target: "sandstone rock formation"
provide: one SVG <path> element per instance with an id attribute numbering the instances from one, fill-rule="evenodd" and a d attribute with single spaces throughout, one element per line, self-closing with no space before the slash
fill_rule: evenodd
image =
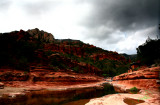
<path id="1" fill-rule="evenodd" d="M 61 85 L 59 84 L 66 85 L 86 83 L 89 83 L 102 81 L 102 78 L 98 77 L 98 76 L 83 74 L 74 73 L 73 71 L 65 71 L 67 72 L 59 71 L 55 71 L 54 68 L 47 67 L 43 66 L 44 67 L 31 67 L 31 68 L 30 72 L 26 72 L 17 70 L 12 71 L 14 70 L 9 71 L 11 70 L 7 69 L 0 69 L 0 81 L 3 81 L 6 85 L 7 86 L 22 86 L 20 85 L 26 86 L 27 84 L 34 85 L 31 83 L 37 84 L 35 83 L 42 82 L 46 82 L 42 85 L 50 85 L 52 86 L 54 84 Z M 0 82 L 0 87 L 3 88 L 4 84 Z M 26 85 L 25 84 L 21 84 L 21 82 L 26 82 Z"/>
<path id="2" fill-rule="evenodd" d="M 8 71 L 4 69 L 0 69 L 0 76 L 0 81 L 27 81 L 29 77 L 29 74 L 25 72 L 18 72 Z M 4 70 L 4 72 L 1 71 L 2 70 Z"/>
<path id="3" fill-rule="evenodd" d="M 160 67 L 155 67 L 151 68 L 139 69 L 138 71 L 134 71 L 130 73 L 124 73 L 118 76 L 116 76 L 112 79 L 116 81 L 117 80 L 126 80 L 141 79 L 159 79 L 159 77 Z"/>
<path id="4" fill-rule="evenodd" d="M 158 89 L 159 86 L 160 88 L 160 83 L 159 85 L 158 81 L 160 77 L 160 67 L 155 67 L 151 68 L 139 69 L 139 70 L 128 73 L 125 73 L 118 76 L 116 76 L 113 78 L 113 82 L 112 83 L 127 85 L 128 87 L 132 87 L 135 86 L 142 89 Z"/>
<path id="5" fill-rule="evenodd" d="M 41 31 L 37 28 L 33 29 L 26 31 L 32 36 L 37 39 L 40 39 L 42 41 L 49 42 L 53 42 L 54 40 L 54 38 L 52 34 L 50 33 L 48 33 L 42 30 Z"/>

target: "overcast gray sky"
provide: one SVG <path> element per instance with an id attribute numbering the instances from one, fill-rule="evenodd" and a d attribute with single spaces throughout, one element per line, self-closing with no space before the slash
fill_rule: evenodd
<path id="1" fill-rule="evenodd" d="M 36 28 L 46 31 L 53 34 L 56 39 L 63 39 L 67 38 L 80 40 L 86 43 L 89 43 L 102 48 L 106 50 L 116 51 L 122 53 L 132 54 L 136 53 L 136 49 L 140 44 L 144 43 L 148 36 L 154 39 L 159 35 L 158 26 L 160 20 L 159 7 L 159 0 L 0 0 L 0 33 L 13 31 L 22 29 L 25 30 Z"/>

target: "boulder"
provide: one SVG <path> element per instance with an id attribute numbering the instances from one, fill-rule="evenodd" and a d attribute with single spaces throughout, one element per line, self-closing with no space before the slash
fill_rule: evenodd
<path id="1" fill-rule="evenodd" d="M 4 83 L 0 82 L 0 89 L 3 89 L 4 87 Z"/>

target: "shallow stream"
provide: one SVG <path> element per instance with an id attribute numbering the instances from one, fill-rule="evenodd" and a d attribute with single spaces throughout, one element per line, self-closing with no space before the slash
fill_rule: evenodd
<path id="1" fill-rule="evenodd" d="M 114 89 L 114 87 L 107 83 L 102 85 L 104 87 L 102 88 L 92 87 L 88 88 L 78 89 L 73 89 L 62 91 L 52 91 L 46 90 L 34 91 L 27 93 L 23 96 L 18 96 L 15 98 L 5 98 L 5 97 L 0 99 L 0 105 L 83 105 L 88 102 L 92 98 L 101 97 L 108 94 L 112 94 L 116 93 Z"/>

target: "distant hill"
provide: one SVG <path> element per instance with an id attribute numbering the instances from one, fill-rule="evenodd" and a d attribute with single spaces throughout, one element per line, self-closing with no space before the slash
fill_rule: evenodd
<path id="1" fill-rule="evenodd" d="M 125 58 L 129 60 L 130 58 L 131 62 L 135 62 L 137 57 L 137 54 L 133 54 L 129 55 L 124 53 L 123 54 L 119 54 L 121 55 L 125 57 Z"/>
<path id="2" fill-rule="evenodd" d="M 127 59 L 132 55 L 127 57 L 123 55 L 123 56 L 115 52 L 104 50 L 93 45 L 86 44 L 79 40 L 65 39 L 55 39 L 53 35 L 37 28 L 36 29 L 32 29 L 27 31 L 22 30 L 18 31 L 14 31 L 9 33 L 0 33 L 0 46 L 1 50 L 0 55 L 0 68 L 9 68 L 22 70 L 29 71 L 33 67 L 39 67 L 43 66 L 47 67 L 51 70 L 57 71 L 60 70 L 65 72 L 66 71 L 73 71 L 79 73 L 85 73 L 98 75 L 109 76 L 113 76 L 126 72 L 128 69 L 128 65 Z"/>

